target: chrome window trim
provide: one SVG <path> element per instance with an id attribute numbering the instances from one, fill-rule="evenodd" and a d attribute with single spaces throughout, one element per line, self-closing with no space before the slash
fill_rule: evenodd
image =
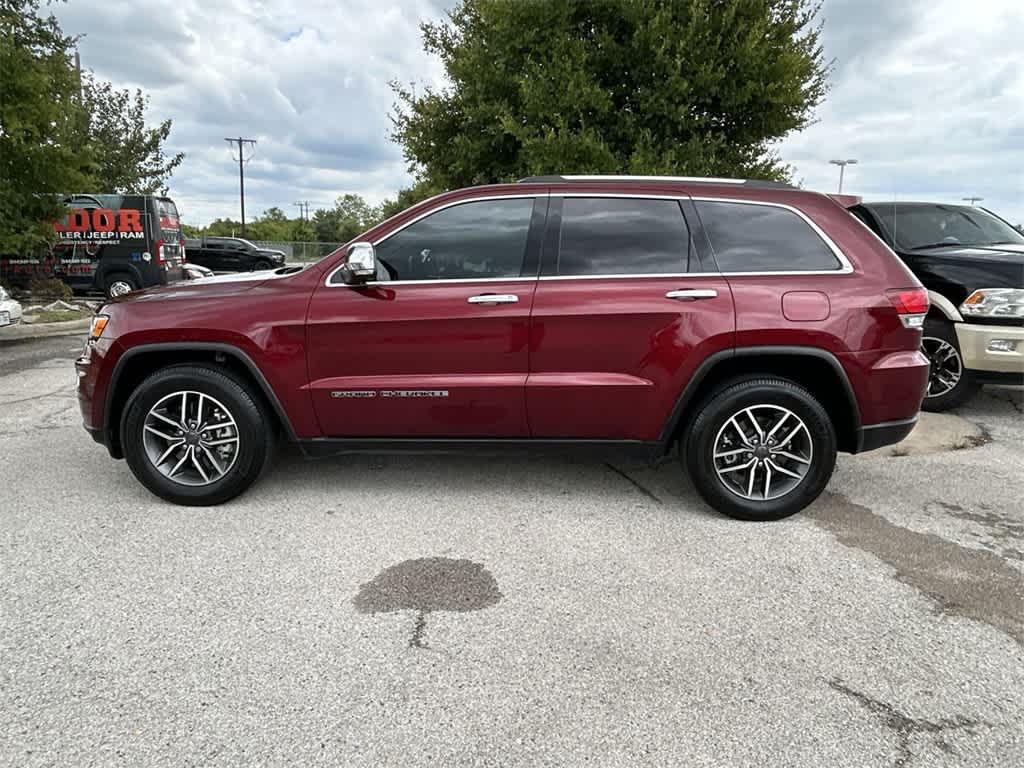
<path id="1" fill-rule="evenodd" d="M 753 277 L 826 276 L 847 275 L 855 272 L 852 264 L 838 246 L 810 217 L 791 205 L 776 202 L 678 194 L 638 193 L 604 191 L 586 192 L 567 191 L 488 195 L 458 200 L 424 212 L 387 235 L 372 241 L 375 246 L 427 216 L 456 205 L 489 200 L 553 197 L 588 197 L 687 200 L 695 202 L 717 202 L 765 206 L 785 209 L 797 215 L 821 238 L 839 262 L 840 268 L 828 270 L 751 271 L 743 272 L 697 272 L 626 274 L 477 278 L 464 278 L 427 280 L 371 281 L 357 285 L 342 283 L 331 283 L 331 278 L 342 268 L 343 263 L 329 273 L 324 282 L 325 287 L 356 288 L 366 286 L 429 285 L 472 283 L 615 279 L 726 277 Z"/>
<path id="2" fill-rule="evenodd" d="M 540 276 L 538 279 L 542 281 L 554 281 L 577 280 L 586 279 L 590 280 L 599 279 L 642 279 L 647 278 L 654 279 L 677 278 L 686 278 L 694 276 L 721 276 L 716 273 L 699 273 L 677 272 L 678 273 L 614 274 L 588 275 L 560 275 Z"/>
<path id="3" fill-rule="evenodd" d="M 358 284 L 332 284 L 327 287 L 337 287 L 358 288 L 370 286 L 381 287 L 408 285 L 468 284 L 491 282 L 507 283 L 512 282 L 534 282 L 537 277 L 511 277 L 499 278 L 464 278 L 417 280 L 375 281 L 369 281 Z"/>
<path id="4" fill-rule="evenodd" d="M 469 203 L 495 200 L 528 198 L 533 199 L 550 197 L 548 192 L 533 192 L 529 193 L 485 195 L 451 201 L 441 206 L 429 209 L 387 234 L 371 242 L 374 247 L 426 217 L 455 206 Z M 325 287 L 335 287 L 356 288 L 366 286 L 376 286 L 420 284 L 440 284 L 482 282 L 535 280 L 537 277 L 480 278 L 463 278 L 424 280 L 372 281 L 353 285 L 330 282 L 334 275 L 344 267 L 344 261 L 328 274 L 324 283 Z"/>
<path id="5" fill-rule="evenodd" d="M 724 276 L 765 276 L 778 275 L 782 276 L 805 275 L 826 275 L 849 274 L 854 271 L 852 264 L 834 241 L 809 217 L 797 208 L 787 204 L 763 201 L 740 200 L 729 198 L 698 196 L 690 196 L 694 202 L 719 202 L 772 207 L 785 209 L 795 214 L 808 224 L 829 248 L 840 264 L 839 269 L 825 270 L 795 270 L 779 271 L 719 272 Z M 712 252 L 714 247 L 712 243 Z"/>

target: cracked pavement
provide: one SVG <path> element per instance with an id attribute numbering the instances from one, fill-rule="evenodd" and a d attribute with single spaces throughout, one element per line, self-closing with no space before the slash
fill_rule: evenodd
<path id="1" fill-rule="evenodd" d="M 959 412 L 992 438 L 986 445 L 933 454 L 841 456 L 828 492 L 806 513 L 774 524 L 744 524 L 718 516 L 703 506 L 673 459 L 655 468 L 580 458 L 459 456 L 335 458 L 309 462 L 284 454 L 273 471 L 242 498 L 218 508 L 176 508 L 151 496 L 80 429 L 71 361 L 82 344 L 77 336 L 0 346 L 0 660 L 0 764 L 26 766 L 522 765 L 839 766 L 1005 766 L 1024 763 L 1024 402 L 1020 390 L 988 389 Z"/>

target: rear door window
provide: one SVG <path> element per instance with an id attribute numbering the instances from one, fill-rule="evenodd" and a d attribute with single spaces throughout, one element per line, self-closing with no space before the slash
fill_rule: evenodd
<path id="1" fill-rule="evenodd" d="M 544 274 L 564 276 L 638 275 L 678 274 L 688 271 L 691 248 L 689 230 L 678 201 L 673 199 L 612 198 L 598 197 L 568 197 L 563 200 L 560 238 L 557 260 L 545 264 Z"/>
<path id="2" fill-rule="evenodd" d="M 802 217 L 793 211 L 779 206 L 749 203 L 710 201 L 695 201 L 696 208 L 711 244 L 719 269 L 725 273 L 750 272 L 794 272 L 839 270 L 842 265 L 830 247 Z"/>

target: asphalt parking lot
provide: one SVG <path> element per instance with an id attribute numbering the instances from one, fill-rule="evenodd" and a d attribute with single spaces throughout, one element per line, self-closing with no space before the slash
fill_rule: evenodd
<path id="1" fill-rule="evenodd" d="M 308 462 L 289 456 L 245 496 L 220 508 L 179 509 L 154 498 L 80 428 L 71 361 L 81 346 L 76 336 L 0 346 L 0 660 L 0 764 L 23 766 L 446 765 L 909 766 L 1004 766 L 1024 764 L 1024 400 L 1019 390 L 988 390 L 960 412 L 984 435 L 958 451 L 843 457 L 828 491 L 808 512 L 775 524 L 744 524 L 718 516 L 703 506 L 673 460 L 657 468 L 580 459 L 481 457 L 349 457 Z"/>

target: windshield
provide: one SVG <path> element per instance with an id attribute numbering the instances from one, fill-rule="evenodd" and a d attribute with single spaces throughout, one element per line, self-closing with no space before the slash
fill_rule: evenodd
<path id="1" fill-rule="evenodd" d="M 886 232 L 886 239 L 895 243 L 898 248 L 909 250 L 943 244 L 973 246 L 1000 244 L 1024 244 L 1024 236 L 1008 224 L 982 208 L 966 206 L 934 204 L 924 205 L 880 205 L 872 205 L 871 209 L 880 220 Z"/>

